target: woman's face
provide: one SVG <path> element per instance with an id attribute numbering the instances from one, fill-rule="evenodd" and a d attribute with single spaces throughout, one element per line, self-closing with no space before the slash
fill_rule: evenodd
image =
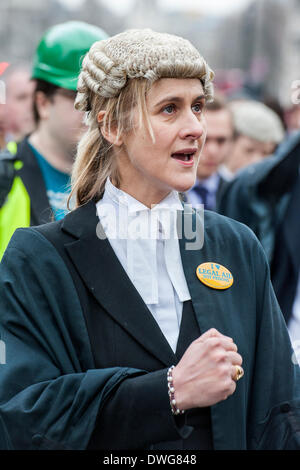
<path id="1" fill-rule="evenodd" d="M 206 125 L 204 115 L 205 98 L 202 85 L 198 79 L 171 79 L 167 78 L 158 80 L 151 88 L 147 95 L 146 102 L 150 121 L 155 139 L 154 143 L 148 131 L 144 126 L 138 127 L 139 117 L 136 110 L 134 118 L 136 129 L 121 138 L 120 151 L 117 155 L 118 168 L 121 179 L 120 189 L 128 193 L 149 207 L 159 202 L 172 190 L 185 191 L 192 187 L 195 181 L 197 166 L 206 135 Z"/>

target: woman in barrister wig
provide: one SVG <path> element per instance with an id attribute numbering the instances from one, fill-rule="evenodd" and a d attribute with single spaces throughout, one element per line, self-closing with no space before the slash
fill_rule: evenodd
<path id="1" fill-rule="evenodd" d="M 80 142 L 72 176 L 74 209 L 61 221 L 37 227 L 17 230 L 6 251 L 0 269 L 1 338 L 6 348 L 6 363 L 0 365 L 0 423 L 3 449 L 300 449 L 299 370 L 282 316 L 270 285 L 268 266 L 260 244 L 250 230 L 243 225 L 214 213 L 197 211 L 182 203 L 179 194 L 193 186 L 206 134 L 205 103 L 213 98 L 213 73 L 199 52 L 185 39 L 148 30 L 130 30 L 93 45 L 83 61 L 75 107 L 86 112 L 87 131 Z"/>

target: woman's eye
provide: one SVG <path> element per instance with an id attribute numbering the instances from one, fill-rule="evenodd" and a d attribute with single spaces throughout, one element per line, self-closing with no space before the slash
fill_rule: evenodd
<path id="1" fill-rule="evenodd" d="M 163 108 L 163 112 L 167 114 L 172 114 L 175 110 L 175 106 L 171 104 L 172 105 L 168 105 Z"/>
<path id="2" fill-rule="evenodd" d="M 192 108 L 194 112 L 199 113 L 201 113 L 203 109 L 203 107 L 201 103 L 197 103 L 195 104 L 194 104 Z"/>

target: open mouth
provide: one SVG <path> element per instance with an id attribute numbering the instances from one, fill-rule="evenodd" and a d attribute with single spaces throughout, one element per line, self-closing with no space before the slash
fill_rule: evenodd
<path id="1" fill-rule="evenodd" d="M 173 159 L 174 158 L 179 159 L 179 160 L 184 161 L 191 161 L 192 158 L 194 154 L 184 154 L 176 153 L 171 155 Z"/>
<path id="2" fill-rule="evenodd" d="M 171 157 L 184 162 L 191 162 L 196 152 L 196 150 L 184 150 L 184 151 L 172 153 L 171 156 Z"/>

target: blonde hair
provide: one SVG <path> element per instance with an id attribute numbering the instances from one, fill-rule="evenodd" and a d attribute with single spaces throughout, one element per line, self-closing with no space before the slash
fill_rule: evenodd
<path id="1" fill-rule="evenodd" d="M 144 125 L 154 140 L 146 103 L 146 96 L 153 83 L 160 78 L 198 78 L 202 83 L 206 100 L 211 101 L 213 97 L 213 86 L 211 82 L 214 74 L 198 51 L 186 40 L 179 37 L 163 33 L 157 33 L 145 28 L 145 30 L 130 30 L 115 36 L 109 39 L 95 42 L 84 58 L 78 82 L 78 91 L 75 103 L 75 108 L 86 112 L 87 131 L 79 142 L 71 179 L 72 189 L 70 198 L 75 196 L 75 207 L 82 205 L 93 199 L 100 199 L 104 191 L 105 183 L 108 177 L 112 178 L 115 184 L 119 187 L 120 181 L 116 164 L 116 158 L 113 158 L 113 146 L 103 137 L 98 121 L 98 115 L 100 111 L 104 111 L 104 118 L 101 124 L 109 132 L 113 125 L 117 130 L 118 136 L 128 133 L 134 129 L 133 116 L 133 109 L 137 110 L 139 117 L 138 126 Z"/>
<path id="2" fill-rule="evenodd" d="M 116 165 L 116 159 L 112 158 L 113 150 L 113 146 L 103 137 L 97 118 L 99 111 L 105 111 L 104 119 L 101 125 L 108 130 L 108 134 L 113 126 L 117 126 L 117 138 L 121 135 L 129 132 L 134 129 L 133 118 L 133 109 L 136 105 L 140 117 L 139 126 L 145 124 L 151 133 L 146 104 L 146 93 L 150 87 L 150 83 L 144 79 L 138 80 L 130 80 L 127 85 L 116 98 L 105 98 L 91 93 L 91 108 L 86 117 L 86 122 L 88 129 L 78 144 L 77 155 L 73 167 L 71 182 L 72 190 L 69 200 L 74 195 L 76 196 L 75 205 L 77 207 L 86 203 L 92 199 L 100 199 L 103 195 L 105 183 L 108 177 L 111 177 L 116 185 L 119 186 L 120 180 Z"/>

